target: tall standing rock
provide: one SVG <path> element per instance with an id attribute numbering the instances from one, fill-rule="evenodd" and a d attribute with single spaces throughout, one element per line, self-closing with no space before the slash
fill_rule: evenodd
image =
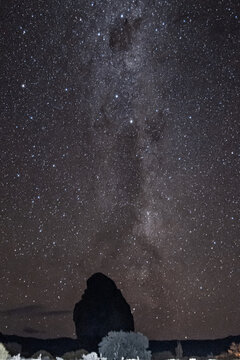
<path id="1" fill-rule="evenodd" d="M 95 348 L 103 337 L 107 335 L 109 331 L 134 331 L 134 322 L 130 307 L 124 298 L 120 290 L 116 286 L 113 280 L 101 273 L 96 273 L 87 280 L 87 288 L 84 293 L 81 300 L 75 305 L 73 319 L 75 324 L 77 337 L 85 348 Z"/>

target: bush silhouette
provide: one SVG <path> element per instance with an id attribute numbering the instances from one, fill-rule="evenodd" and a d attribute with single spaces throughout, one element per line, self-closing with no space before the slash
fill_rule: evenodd
<path id="1" fill-rule="evenodd" d="M 6 360 L 9 354 L 8 351 L 7 351 L 2 343 L 0 343 L 0 359 L 2 360 Z"/>
<path id="2" fill-rule="evenodd" d="M 38 359 L 41 354 L 41 360 L 50 360 L 54 359 L 53 355 L 52 355 L 48 352 L 45 350 L 40 350 L 33 354 L 32 356 L 33 359 Z"/>
<path id="3" fill-rule="evenodd" d="M 107 336 L 103 338 L 99 345 L 99 355 L 105 357 L 109 360 L 121 360 L 123 356 L 123 358 L 131 359 L 135 359 L 139 358 L 142 360 L 151 360 L 151 351 L 147 350 L 149 343 L 148 339 L 144 335 L 140 333 L 119 331 L 120 332 L 110 331 Z"/>
<path id="4" fill-rule="evenodd" d="M 83 349 L 80 349 L 78 350 L 64 353 L 64 355 L 62 355 L 63 360 L 78 360 L 83 358 L 83 355 L 89 354 L 88 353 L 87 351 Z"/>
<path id="5" fill-rule="evenodd" d="M 13 356 L 20 354 L 21 354 L 22 348 L 21 344 L 14 342 L 8 342 L 10 343 L 6 343 L 5 346 L 10 355 Z"/>

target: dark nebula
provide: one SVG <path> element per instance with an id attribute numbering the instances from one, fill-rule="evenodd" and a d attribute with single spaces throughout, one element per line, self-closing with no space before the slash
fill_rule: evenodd
<path id="1" fill-rule="evenodd" d="M 0 51 L 1 167 L 1 223 L 0 332 L 21 335 L 31 334 L 41 337 L 74 336 L 73 309 L 86 287 L 86 281 L 94 272 L 101 272 L 112 278 L 131 307 L 136 329 L 152 339 L 216 338 L 240 333 L 239 309 L 240 295 L 240 36 L 240 2 L 233 0 L 50 0 L 9 0 L 0 2 Z"/>

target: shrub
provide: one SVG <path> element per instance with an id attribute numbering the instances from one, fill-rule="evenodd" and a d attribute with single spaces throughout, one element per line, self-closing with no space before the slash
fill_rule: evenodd
<path id="1" fill-rule="evenodd" d="M 228 353 L 234 357 L 235 358 L 240 358 L 240 344 L 236 344 L 234 341 L 231 345 L 229 351 L 228 349 Z"/>
<path id="2" fill-rule="evenodd" d="M 99 360 L 97 353 L 93 352 L 90 353 L 86 355 L 83 355 L 83 360 Z"/>
<path id="3" fill-rule="evenodd" d="M 0 343 L 0 358 L 1 360 L 5 360 L 7 359 L 9 355 L 8 351 L 7 351 L 2 343 Z"/>
<path id="4" fill-rule="evenodd" d="M 240 344 L 235 344 L 237 343 L 233 342 L 227 352 L 221 353 L 221 354 L 216 356 L 217 359 L 226 359 L 230 360 L 235 359 L 239 359 L 240 357 Z"/>
<path id="5" fill-rule="evenodd" d="M 22 347 L 21 344 L 14 342 L 8 342 L 10 343 L 6 343 L 5 346 L 6 350 L 8 351 L 11 356 L 12 356 L 16 355 L 21 354 Z"/>
<path id="6" fill-rule="evenodd" d="M 142 360 L 151 360 L 151 351 L 147 351 L 149 344 L 147 337 L 140 333 L 119 331 L 120 332 L 110 331 L 107 336 L 103 338 L 99 345 L 99 351 L 100 355 L 104 356 L 109 360 L 121 360 L 123 356 L 123 358 L 132 359 L 137 359 L 138 356 Z"/>
<path id="7" fill-rule="evenodd" d="M 80 350 L 73 351 L 71 352 L 67 352 L 63 355 L 62 356 L 63 360 L 77 360 L 82 359 L 84 355 L 85 355 L 89 353 L 85 350 L 84 349 L 80 349 Z"/>
<path id="8" fill-rule="evenodd" d="M 34 359 L 38 359 L 40 358 L 42 360 L 51 360 L 55 358 L 50 354 L 50 353 L 45 350 L 40 350 L 38 351 L 32 355 L 33 360 Z"/>
<path id="9" fill-rule="evenodd" d="M 177 342 L 177 348 L 176 346 L 175 351 L 177 359 L 181 359 L 183 356 L 183 351 L 182 346 L 180 341 Z"/>

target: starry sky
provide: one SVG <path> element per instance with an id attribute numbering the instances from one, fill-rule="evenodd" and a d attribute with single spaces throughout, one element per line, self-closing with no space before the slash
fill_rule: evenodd
<path id="1" fill-rule="evenodd" d="M 1 167 L 0 314 L 1 332 L 42 338 L 64 336 L 74 337 L 73 309 L 86 287 L 86 279 L 98 271 L 112 277 L 132 308 L 136 329 L 152 339 L 214 338 L 240 334 L 239 308 L 240 294 L 240 70 L 240 3 L 236 0 L 9 0 L 0 2 L 0 54 Z"/>

